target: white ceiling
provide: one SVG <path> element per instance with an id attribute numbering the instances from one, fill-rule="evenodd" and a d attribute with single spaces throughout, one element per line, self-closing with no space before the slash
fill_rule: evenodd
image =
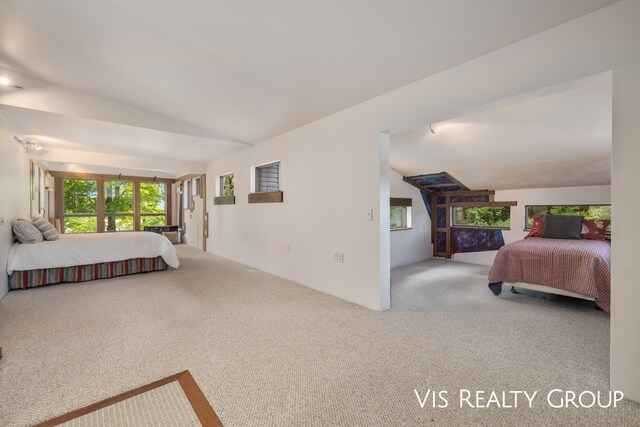
<path id="1" fill-rule="evenodd" d="M 599 185 L 611 184 L 612 109 L 612 84 L 610 72 L 548 89 L 546 95 L 523 94 L 511 103 L 454 119 L 432 124 L 435 135 L 430 132 L 428 125 L 395 134 L 391 138 L 390 161 L 391 167 L 405 176 L 446 171 L 472 189 L 509 189 Z"/>
<path id="2" fill-rule="evenodd" d="M 68 128 L 79 124 L 74 119 L 50 117 L 26 113 L 37 123 L 17 126 L 20 133 L 44 135 L 89 152 L 121 152 L 123 143 L 134 147 L 141 133 L 130 128 L 137 126 L 163 131 L 162 135 L 147 133 L 143 141 L 162 140 L 153 154 L 140 148 L 139 155 L 167 159 L 183 156 L 185 161 L 204 163 L 220 155 L 256 143 L 535 34 L 611 4 L 617 0 L 397 0 L 326 0 L 319 2 L 294 0 L 242 1 L 72 0 L 0 0 L 0 69 L 26 88 L 12 103 L 0 91 L 0 104 L 67 115 L 129 127 L 109 127 L 104 138 L 97 138 L 106 128 L 82 121 L 82 131 Z M 65 106 L 45 104 L 28 93 L 36 86 L 45 92 L 68 91 Z M 70 112 L 78 98 L 94 97 L 87 107 Z M 204 139 L 185 139 L 177 129 L 189 129 L 183 133 Z M 109 109 L 94 107 L 101 102 L 110 104 Z M 169 133 L 162 122 L 172 122 Z"/>

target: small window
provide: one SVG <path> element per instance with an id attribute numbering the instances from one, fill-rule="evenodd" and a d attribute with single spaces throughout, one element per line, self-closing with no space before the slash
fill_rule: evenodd
<path id="1" fill-rule="evenodd" d="M 234 174 L 229 174 L 220 177 L 219 186 L 219 196 L 224 197 L 234 196 Z"/>
<path id="2" fill-rule="evenodd" d="M 255 186 L 256 192 L 271 192 L 280 190 L 280 181 L 279 177 L 280 169 L 280 162 L 276 162 L 269 164 L 256 167 L 256 171 L 255 176 L 256 184 Z"/>
<path id="3" fill-rule="evenodd" d="M 528 230 L 532 227 L 533 216 L 543 216 L 547 214 L 564 215 L 577 215 L 581 216 L 585 219 L 606 219 L 611 220 L 611 205 L 525 205 L 525 212 L 526 218 L 525 225 L 525 229 Z M 610 225 L 607 231 L 610 232 Z"/>
<path id="4" fill-rule="evenodd" d="M 453 207 L 452 217 L 453 221 L 453 226 L 487 228 L 501 228 L 510 229 L 510 206 L 479 206 L 477 207 Z"/>
<path id="5" fill-rule="evenodd" d="M 411 228 L 411 206 L 390 206 L 390 230 L 405 230 Z"/>
<path id="6" fill-rule="evenodd" d="M 392 198 L 390 200 L 390 231 L 399 230 L 404 230 L 411 229 L 411 214 L 412 198 Z"/>
<path id="7" fill-rule="evenodd" d="M 201 193 L 201 182 L 199 177 L 193 179 L 193 195 L 196 196 L 200 195 Z"/>

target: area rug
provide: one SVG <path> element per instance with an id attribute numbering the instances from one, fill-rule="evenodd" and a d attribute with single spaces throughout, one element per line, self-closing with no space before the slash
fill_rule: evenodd
<path id="1" fill-rule="evenodd" d="M 183 427 L 192 426 L 218 427 L 223 425 L 188 370 L 182 372 L 63 415 L 37 425 L 36 427 L 54 426 L 77 427 L 120 426 L 177 426 Z"/>

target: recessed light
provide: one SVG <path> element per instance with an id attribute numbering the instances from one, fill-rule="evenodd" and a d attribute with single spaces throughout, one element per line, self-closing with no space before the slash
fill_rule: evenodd
<path id="1" fill-rule="evenodd" d="M 3 85 L 9 85 L 10 81 L 9 78 L 3 76 L 1 77 L 0 78 L 0 84 Z"/>

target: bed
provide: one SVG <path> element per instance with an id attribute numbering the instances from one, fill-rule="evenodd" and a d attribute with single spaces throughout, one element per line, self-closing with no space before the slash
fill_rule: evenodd
<path id="1" fill-rule="evenodd" d="M 503 284 L 594 300 L 597 306 L 606 312 L 610 313 L 610 282 L 611 246 L 610 241 L 555 239 L 532 237 L 527 239 L 514 242 L 503 247 L 498 251 L 488 278 L 490 288 L 495 295 L 500 295 Z"/>
<path id="2" fill-rule="evenodd" d="M 65 282 L 79 282 L 145 272 L 165 270 L 169 266 L 177 269 L 180 264 L 174 247 L 166 237 L 150 232 L 123 232 L 113 233 L 64 234 L 57 241 L 47 241 L 31 244 L 15 243 L 10 250 L 7 267 L 10 289 L 23 289 Z"/>

